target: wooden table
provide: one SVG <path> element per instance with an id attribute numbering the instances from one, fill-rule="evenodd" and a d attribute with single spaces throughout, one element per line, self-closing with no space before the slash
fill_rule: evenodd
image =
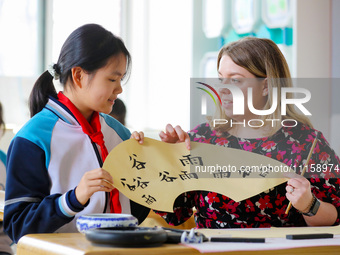
<path id="1" fill-rule="evenodd" d="M 17 248 L 17 255 L 39 255 L 43 254 L 54 255 L 66 254 L 73 255 L 79 255 L 83 254 L 90 255 L 105 255 L 109 254 L 132 255 L 137 255 L 142 254 L 153 255 L 174 254 L 178 255 L 201 254 L 198 250 L 178 244 L 164 244 L 158 247 L 136 248 L 125 248 L 102 246 L 93 246 L 81 233 L 66 233 L 62 234 L 33 234 L 25 236 L 19 240 Z M 334 254 L 340 254 L 340 246 L 320 246 L 318 247 L 310 247 L 275 250 L 242 251 L 211 253 L 207 253 L 211 255 L 219 255 L 223 254 L 234 255 L 250 255 L 248 254 L 256 255 L 265 254 L 263 255 L 277 254 L 281 255 L 286 254 L 292 255 L 297 254 L 309 254 L 325 254 L 329 255 Z"/>

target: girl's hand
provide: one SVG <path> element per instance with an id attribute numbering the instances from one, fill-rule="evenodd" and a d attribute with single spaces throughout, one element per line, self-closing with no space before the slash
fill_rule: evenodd
<path id="1" fill-rule="evenodd" d="M 184 131 L 183 131 L 181 127 L 177 125 L 175 128 L 170 124 L 169 123 L 166 127 L 166 128 L 165 132 L 161 131 L 159 135 L 162 141 L 165 142 L 170 143 L 174 143 L 185 142 L 187 149 L 190 150 L 190 138 L 188 134 Z"/>
<path id="2" fill-rule="evenodd" d="M 130 139 L 133 138 L 139 142 L 141 144 L 143 144 L 144 140 L 144 134 L 145 133 L 141 132 L 134 131 L 131 135 Z"/>
<path id="3" fill-rule="evenodd" d="M 305 178 L 301 176 L 299 177 L 293 178 L 289 180 L 288 180 L 286 188 L 287 193 L 286 194 L 287 199 L 292 202 L 292 204 L 295 208 L 301 212 L 306 213 L 306 210 L 308 210 L 311 202 L 313 198 L 311 190 L 310 182 Z"/>
<path id="4" fill-rule="evenodd" d="M 101 168 L 99 168 L 87 172 L 84 174 L 75 190 L 75 194 L 78 201 L 83 205 L 85 205 L 90 198 L 94 193 L 98 191 L 111 192 L 114 187 L 113 184 L 113 180 L 110 174 L 105 170 Z"/>

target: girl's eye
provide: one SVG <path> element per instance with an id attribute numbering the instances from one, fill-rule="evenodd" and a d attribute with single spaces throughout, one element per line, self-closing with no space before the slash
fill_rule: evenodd
<path id="1" fill-rule="evenodd" d="M 116 79 L 110 79 L 110 82 L 116 82 L 118 80 Z"/>
<path id="2" fill-rule="evenodd" d="M 116 82 L 118 80 L 116 79 L 109 79 L 110 82 Z M 122 81 L 125 79 L 125 76 L 124 76 L 119 80 Z"/>
<path id="3" fill-rule="evenodd" d="M 231 83 L 239 83 L 239 80 L 234 78 L 232 78 L 231 81 Z"/>

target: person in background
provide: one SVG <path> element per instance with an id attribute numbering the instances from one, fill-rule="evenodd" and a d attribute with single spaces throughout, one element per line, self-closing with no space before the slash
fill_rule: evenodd
<path id="1" fill-rule="evenodd" d="M 125 126 L 126 108 L 125 104 L 124 103 L 121 99 L 117 98 L 115 101 L 115 103 L 112 108 L 112 112 L 111 110 L 110 115 L 120 122 L 121 124 Z"/>
<path id="2" fill-rule="evenodd" d="M 15 243 L 23 236 L 32 233 L 77 232 L 76 219 L 82 214 L 114 212 L 133 214 L 141 223 L 149 213 L 149 209 L 131 201 L 113 187 L 111 175 L 101 167 L 108 153 L 117 145 L 130 137 L 143 142 L 143 133 L 134 132 L 132 133 L 120 123 L 109 115 L 118 96 L 122 91 L 121 83 L 130 75 L 131 57 L 122 40 L 97 24 L 87 24 L 78 28 L 69 35 L 62 47 L 57 63 L 39 77 L 34 85 L 29 99 L 31 118 L 16 135 L 11 142 L 8 152 L 7 167 L 7 180 L 5 202 L 4 227 L 6 232 Z M 59 79 L 64 91 L 57 93 L 53 84 L 53 79 Z"/>
<path id="3" fill-rule="evenodd" d="M 0 222 L 0 255 L 4 255 L 13 254 L 12 250 L 10 246 L 12 242 L 8 236 L 3 232 L 3 222 Z M 4 192 L 5 191 L 6 177 L 6 155 L 1 149 L 0 152 L 0 192 Z M 5 131 L 5 123 L 3 117 L 3 108 L 1 102 L 0 103 L 0 140 L 3 135 Z"/>
<path id="4" fill-rule="evenodd" d="M 247 105 L 248 89 L 252 89 L 252 101 L 255 109 L 270 109 L 273 103 L 272 91 L 274 87 L 279 89 L 293 86 L 288 66 L 282 53 L 272 40 L 248 37 L 224 46 L 219 52 L 217 63 L 218 75 L 222 84 L 231 84 L 238 87 L 243 93 L 245 98 L 244 115 L 233 115 L 233 97 L 228 87 L 220 88 L 218 92 L 222 102 L 214 118 L 228 120 L 227 124 L 217 125 L 208 122 L 199 125 L 189 132 L 191 141 L 244 150 L 260 154 L 281 161 L 296 170 L 300 175 L 315 137 L 317 141 L 316 146 L 309 163 L 327 170 L 320 173 L 308 173 L 307 178 L 301 177 L 290 178 L 287 182 L 245 200 L 237 202 L 226 196 L 207 191 L 194 191 L 185 193 L 178 197 L 174 204 L 174 213 L 157 212 L 171 225 L 178 225 L 190 218 L 193 212 L 192 208 L 196 207 L 195 220 L 198 228 L 248 228 L 271 227 L 306 226 L 323 226 L 340 225 L 340 196 L 339 159 L 320 131 L 315 130 L 307 117 L 297 112 L 292 105 L 287 105 L 287 115 L 281 115 L 281 106 L 277 108 L 271 115 L 257 116 L 249 110 Z M 251 124 L 259 128 L 246 125 L 231 125 L 232 121 L 239 123 L 245 123 L 255 119 L 280 119 L 273 126 L 271 121 L 263 121 L 269 125 Z M 174 135 L 169 132 L 162 132 L 161 136 L 163 141 L 175 142 Z M 293 207 L 287 215 L 285 212 L 290 201 Z M 287 120 L 285 126 L 280 126 L 281 120 Z M 278 96 L 278 105 L 280 106 L 280 97 Z"/>

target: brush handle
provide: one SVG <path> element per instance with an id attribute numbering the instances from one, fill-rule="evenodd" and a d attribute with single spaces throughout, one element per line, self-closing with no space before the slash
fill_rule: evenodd
<path id="1" fill-rule="evenodd" d="M 317 142 L 318 133 L 317 133 L 310 150 L 308 155 L 307 160 L 301 173 L 301 175 L 302 177 L 305 173 L 309 163 L 310 159 L 312 155 Z M 292 204 L 290 201 L 289 204 L 285 212 L 285 214 L 288 214 L 292 206 Z"/>

